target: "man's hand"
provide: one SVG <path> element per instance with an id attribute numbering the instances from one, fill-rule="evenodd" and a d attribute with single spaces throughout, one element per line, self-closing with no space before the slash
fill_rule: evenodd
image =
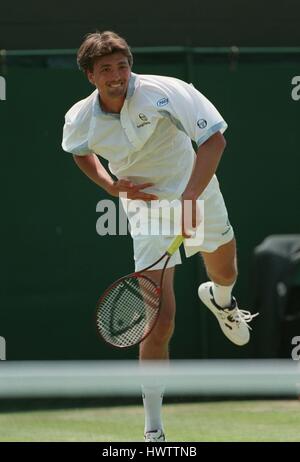
<path id="1" fill-rule="evenodd" d="M 183 193 L 181 200 L 182 200 L 182 235 L 186 238 L 192 237 L 196 229 L 200 224 L 201 220 L 200 209 L 197 203 L 197 197 L 194 196 L 187 193 Z"/>
<path id="2" fill-rule="evenodd" d="M 126 193 L 126 198 L 133 200 L 143 200 L 145 201 L 158 200 L 158 196 L 141 191 L 147 188 L 153 186 L 153 184 L 149 183 L 135 184 L 128 180 L 122 179 L 114 182 L 110 187 L 108 191 L 112 196 L 117 197 L 122 194 Z"/>

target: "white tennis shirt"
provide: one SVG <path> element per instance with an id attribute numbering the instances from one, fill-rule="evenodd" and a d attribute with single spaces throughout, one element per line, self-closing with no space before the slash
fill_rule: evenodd
<path id="1" fill-rule="evenodd" d="M 219 130 L 222 134 L 228 126 L 211 102 L 191 85 L 176 78 L 150 75 L 139 75 L 132 73 L 129 82 L 127 95 L 120 114 L 105 113 L 101 108 L 97 89 L 86 98 L 78 102 L 66 113 L 62 145 L 65 151 L 82 156 L 94 153 L 108 160 L 110 172 L 119 179 L 127 179 L 137 183 L 152 182 L 154 186 L 145 190 L 157 195 L 161 199 L 173 200 L 181 196 L 191 176 L 195 159 L 195 153 L 190 140 L 194 140 L 199 146 Z"/>

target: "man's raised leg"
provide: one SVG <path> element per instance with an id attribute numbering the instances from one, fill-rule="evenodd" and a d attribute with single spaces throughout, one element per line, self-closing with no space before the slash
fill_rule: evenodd
<path id="1" fill-rule="evenodd" d="M 207 274 L 211 281 L 201 284 L 198 290 L 198 295 L 201 300 L 210 310 L 216 317 L 223 332 L 230 341 L 239 346 L 245 345 L 250 340 L 250 326 L 247 324 L 258 314 L 252 315 L 249 311 L 239 310 L 236 300 L 231 294 L 237 278 L 237 266 L 236 245 L 235 238 L 229 242 L 221 246 L 215 251 L 211 253 L 205 252 L 201 252 L 206 268 Z"/>

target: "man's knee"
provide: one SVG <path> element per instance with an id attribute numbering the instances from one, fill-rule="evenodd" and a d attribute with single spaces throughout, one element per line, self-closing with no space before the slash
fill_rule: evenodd
<path id="1" fill-rule="evenodd" d="M 175 317 L 172 315 L 161 314 L 159 317 L 157 322 L 151 334 L 150 335 L 153 342 L 158 345 L 159 344 L 163 345 L 169 342 L 173 334 L 175 326 Z"/>
<path id="2" fill-rule="evenodd" d="M 174 268 L 170 268 L 166 270 L 163 287 L 163 300 L 158 319 L 148 339 L 157 346 L 162 346 L 168 343 L 172 336 L 174 331 L 175 325 L 175 320 L 176 304 L 173 283 Z M 161 277 L 161 272 L 152 271 L 150 276 L 158 283 Z"/>

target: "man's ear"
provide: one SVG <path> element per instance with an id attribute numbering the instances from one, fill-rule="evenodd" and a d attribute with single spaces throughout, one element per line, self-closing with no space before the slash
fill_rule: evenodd
<path id="1" fill-rule="evenodd" d="M 93 71 L 92 71 L 88 69 L 87 68 L 86 74 L 88 79 L 91 84 L 95 85 L 95 83 Z"/>

